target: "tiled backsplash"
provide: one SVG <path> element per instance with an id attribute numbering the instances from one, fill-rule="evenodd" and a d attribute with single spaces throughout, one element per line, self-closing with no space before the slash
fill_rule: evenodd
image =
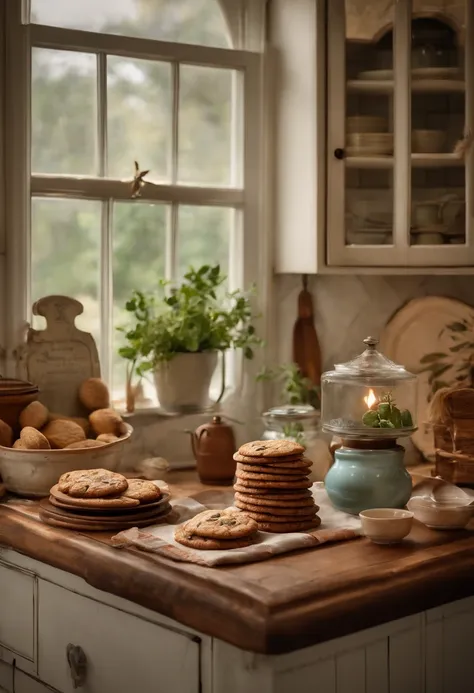
<path id="1" fill-rule="evenodd" d="M 450 296 L 474 305 L 474 277 L 431 276 L 384 277 L 378 276 L 336 275 L 332 276 L 313 276 L 309 278 L 309 287 L 313 297 L 316 326 L 321 347 L 324 369 L 331 369 L 335 363 L 346 360 L 360 352 L 363 347 L 362 340 L 370 334 L 378 337 L 389 318 L 404 304 L 413 298 L 431 295 Z M 193 429 L 209 416 L 164 419 L 151 414 L 134 417 L 131 422 L 135 428 L 134 439 L 128 448 L 126 466 L 131 467 L 144 458 L 159 455 L 165 457 L 174 465 L 189 465 L 193 460 L 189 438 L 184 429 Z M 274 353 L 277 363 L 290 362 L 292 357 L 292 332 L 297 313 L 297 299 L 301 286 L 301 277 L 294 275 L 275 276 L 275 291 L 276 321 Z M 228 405 L 230 415 L 244 422 L 244 426 L 235 426 L 237 438 L 261 436 L 261 423 L 257 414 L 250 405 L 255 396 L 251 392 Z"/>
<path id="2" fill-rule="evenodd" d="M 354 276 L 340 275 L 310 277 L 309 287 L 313 297 L 316 327 L 320 343 L 324 369 L 332 368 L 335 363 L 343 361 L 360 352 L 363 346 L 362 340 L 369 335 L 378 336 L 389 319 L 400 307 L 413 298 L 431 295 L 449 296 L 474 305 L 474 278 L 454 276 Z M 297 312 L 297 297 L 301 287 L 301 278 L 296 275 L 281 275 L 275 278 L 278 323 L 276 334 L 276 357 L 280 363 L 291 361 L 292 331 Z"/>

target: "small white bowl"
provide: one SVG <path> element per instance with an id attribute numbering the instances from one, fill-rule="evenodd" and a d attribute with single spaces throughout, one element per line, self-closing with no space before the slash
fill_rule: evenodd
<path id="1" fill-rule="evenodd" d="M 408 501 L 407 506 L 413 513 L 416 519 L 432 529 L 444 530 L 464 528 L 468 524 L 474 513 L 474 507 L 470 505 L 441 502 L 437 502 L 432 498 L 428 496 L 414 496 Z"/>
<path id="2" fill-rule="evenodd" d="M 408 510 L 385 508 L 378 508 L 363 511 L 358 514 L 361 519 L 363 532 L 365 536 L 375 543 L 387 545 L 401 542 L 410 532 L 412 525 L 414 514 Z"/>

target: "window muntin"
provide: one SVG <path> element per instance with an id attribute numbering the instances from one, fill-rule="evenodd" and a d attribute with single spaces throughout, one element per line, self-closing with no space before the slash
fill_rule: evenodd
<path id="1" fill-rule="evenodd" d="M 139 219 L 148 229 L 153 222 L 143 221 L 135 210 L 147 205 L 165 212 L 155 226 L 160 246 L 157 254 L 156 243 L 148 256 L 149 265 L 169 279 L 181 278 L 198 234 L 198 262 L 220 260 L 230 275 L 229 289 L 246 284 L 242 253 L 245 247 L 241 240 L 236 241 L 251 215 L 256 223 L 255 186 L 247 196 L 240 184 L 244 181 L 244 163 L 248 167 L 248 150 L 244 160 L 244 91 L 249 91 L 248 76 L 255 96 L 258 70 L 257 55 L 211 48 L 175 46 L 156 43 L 156 59 L 148 42 L 142 47 L 140 42 L 97 36 L 72 34 L 68 30 L 31 26 L 32 51 L 68 52 L 73 57 L 72 63 L 81 65 L 82 58 L 93 58 L 96 70 L 97 108 L 90 129 L 91 139 L 95 141 L 95 175 L 71 174 L 55 171 L 32 172 L 31 187 L 33 194 L 41 200 L 78 199 L 98 203 L 100 208 L 100 240 L 97 254 L 100 278 L 95 306 L 85 306 L 91 317 L 91 330 L 98 339 L 103 373 L 123 395 L 125 363 L 116 357 L 117 337 L 115 329 L 121 318 L 120 298 L 126 291 L 117 278 L 122 273 L 115 256 L 119 219 L 123 205 L 132 211 L 138 225 L 128 228 L 129 238 L 142 239 Z M 159 153 L 152 133 L 148 134 L 138 109 L 128 121 L 127 128 L 120 124 L 120 94 L 113 93 L 118 79 L 122 79 L 121 90 L 134 106 L 145 99 L 138 89 L 143 79 L 137 74 L 150 66 L 159 68 L 161 90 L 144 122 L 157 123 L 164 146 Z M 207 149 L 199 151 L 202 167 L 194 165 L 192 178 L 197 179 L 205 168 L 208 181 L 181 182 L 179 178 L 180 162 L 180 133 L 193 110 L 199 115 L 199 126 L 208 132 Z M 146 157 L 139 162 L 141 168 L 152 168 L 147 178 L 160 184 L 143 188 L 143 200 L 130 201 L 130 183 L 131 173 L 125 173 L 127 162 L 126 147 L 116 147 L 117 132 L 122 132 Z M 191 100 L 193 72 L 212 88 L 198 108 Z M 256 132 L 257 100 L 253 105 L 246 100 L 246 118 L 253 114 L 252 134 Z M 38 224 L 31 228 L 32 244 L 41 245 Z M 39 268 L 31 275 L 33 295 L 42 287 L 33 285 L 41 275 Z M 189 85 L 187 97 L 182 99 L 182 74 Z M 219 164 L 218 175 L 210 175 L 212 158 Z M 227 373 L 237 373 L 232 354 Z M 216 140 L 220 148 L 210 157 L 210 148 Z M 253 146 L 250 150 L 258 162 L 257 149 Z M 81 265 L 81 257 L 75 257 L 76 267 Z M 216 104 L 222 111 L 216 118 Z M 251 167 L 253 177 L 256 165 Z"/>

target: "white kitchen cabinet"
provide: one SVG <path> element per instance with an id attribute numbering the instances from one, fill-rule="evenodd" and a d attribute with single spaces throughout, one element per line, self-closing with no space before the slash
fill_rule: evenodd
<path id="1" fill-rule="evenodd" d="M 79 686 L 89 693 L 101 693 L 109 690 L 115 693 L 129 693 L 134 690 L 144 693 L 155 693 L 159 690 L 178 690 L 182 693 L 199 693 L 199 643 L 192 635 L 166 630 L 155 624 L 96 602 L 45 581 L 40 581 L 39 588 L 38 673 L 41 680 L 64 693 L 73 693 L 74 687 L 72 677 L 74 667 L 68 659 L 67 650 L 69 645 L 80 649 L 85 657 L 83 675 L 77 674 L 84 682 Z"/>
<path id="2" fill-rule="evenodd" d="M 76 690 L 87 693 L 144 693 L 166 691 L 188 693 L 471 693 L 474 679 L 474 660 L 470 651 L 474 636 L 474 598 L 466 599 L 366 630 L 287 654 L 266 656 L 240 650 L 227 643 L 198 633 L 167 618 L 119 598 L 91 587 L 81 579 L 11 551 L 2 554 L 1 593 L 14 595 L 19 575 L 27 575 L 32 581 L 23 583 L 22 596 L 28 604 L 33 602 L 33 647 L 31 651 L 31 633 L 25 628 L 11 646 L 25 654 L 36 653 L 32 661 L 4 647 L 0 651 L 0 693 L 71 693 Z M 80 646 L 86 656 L 85 678 L 75 690 L 66 653 L 68 644 Z M 4 600 L 0 615 L 0 627 L 11 622 L 19 602 Z"/>
<path id="3" fill-rule="evenodd" d="M 474 147 L 465 147 L 462 154 L 456 146 L 469 132 L 474 133 L 474 43 L 465 39 L 474 33 L 474 0 L 336 0 L 298 3 L 308 14 L 307 28 L 302 25 L 297 39 L 285 37 L 285 24 L 288 19 L 285 0 L 275 0 L 272 40 L 281 53 L 280 69 L 276 79 L 276 102 L 281 116 L 276 123 L 277 156 L 276 201 L 276 271 L 296 273 L 399 273 L 474 273 Z M 296 66 L 298 52 L 306 73 L 305 77 L 287 69 Z M 354 122 L 354 116 L 372 117 L 372 122 Z M 294 194 L 295 184 L 301 189 L 297 200 Z M 291 156 L 286 164 L 283 154 L 290 151 Z M 301 191 L 307 192 L 303 206 Z"/>
<path id="4" fill-rule="evenodd" d="M 24 671 L 32 672 L 36 671 L 36 630 L 37 584 L 35 574 L 31 571 L 4 563 L 0 563 L 0 660 L 11 662 L 15 659 L 22 667 Z"/>
<path id="5" fill-rule="evenodd" d="M 426 693 L 471 693 L 474 688 L 474 659 L 472 655 L 472 642 L 474 642 L 474 598 L 464 600 L 433 609 L 426 612 L 426 631 L 425 635 L 426 649 Z"/>

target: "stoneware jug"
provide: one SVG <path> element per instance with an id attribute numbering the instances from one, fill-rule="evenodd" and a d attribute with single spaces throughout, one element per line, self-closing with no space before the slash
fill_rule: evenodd
<path id="1" fill-rule="evenodd" d="M 364 510 L 379 508 L 404 508 L 411 495 L 412 485 L 411 477 L 405 468 L 403 462 L 404 449 L 399 444 L 387 449 L 357 449 L 343 446 L 334 449 L 335 462 L 327 473 L 325 480 L 326 491 L 334 507 L 344 512 L 355 515 Z"/>
<path id="2" fill-rule="evenodd" d="M 194 433 L 190 431 L 193 454 L 196 460 L 199 477 L 202 483 L 212 485 L 232 485 L 237 465 L 233 458 L 236 447 L 235 439 L 232 427 L 222 421 L 221 416 L 215 415 L 210 422 L 199 426 Z"/>

